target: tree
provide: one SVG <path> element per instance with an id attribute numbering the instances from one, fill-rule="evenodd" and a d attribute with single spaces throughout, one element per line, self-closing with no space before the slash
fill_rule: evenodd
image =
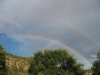
<path id="1" fill-rule="evenodd" d="M 6 75 L 6 63 L 5 65 L 6 61 L 6 58 L 5 53 L 6 53 L 3 47 L 2 46 L 1 44 L 0 46 L 0 75 Z"/>
<path id="2" fill-rule="evenodd" d="M 33 57 L 26 57 L 25 60 L 29 63 L 27 64 L 32 64 L 30 63 L 34 61 Z"/>
<path id="3" fill-rule="evenodd" d="M 84 73 L 82 66 L 84 65 L 81 64 L 76 62 L 76 61 L 73 57 L 73 56 L 69 54 L 66 50 L 59 49 L 57 50 L 44 50 L 44 52 L 40 51 L 36 51 L 38 52 L 34 53 L 34 55 L 33 59 L 34 57 L 34 62 L 31 62 L 29 70 L 29 73 L 32 74 L 36 75 L 40 73 L 44 74 L 45 75 L 66 75 L 64 74 L 69 75 L 83 75 Z"/>
<path id="4" fill-rule="evenodd" d="M 36 75 L 45 75 L 41 72 L 40 72 Z"/>
<path id="5" fill-rule="evenodd" d="M 93 74 L 91 75 L 100 75 L 100 49 L 97 55 L 97 60 L 94 61 L 91 69 L 92 69 Z"/>

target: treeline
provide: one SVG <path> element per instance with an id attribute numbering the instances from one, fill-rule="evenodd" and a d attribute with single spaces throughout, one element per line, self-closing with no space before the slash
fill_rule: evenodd
<path id="1" fill-rule="evenodd" d="M 28 60 L 30 57 L 27 58 L 25 57 L 14 55 L 5 51 L 5 50 L 2 46 L 1 44 L 0 46 L 0 75 L 28 75 L 28 71 L 29 67 Z"/>
<path id="2" fill-rule="evenodd" d="M 6 63 L 5 65 L 6 61 L 5 50 L 4 49 L 1 44 L 0 46 L 0 75 L 6 75 Z"/>
<path id="3" fill-rule="evenodd" d="M 34 56 L 30 57 L 23 57 L 11 54 L 5 51 L 5 50 L 2 46 L 1 44 L 0 47 L 0 75 L 85 75 L 86 72 L 92 72 L 92 75 L 99 75 L 100 73 L 100 50 L 97 55 L 97 59 L 98 60 L 94 61 L 92 68 L 87 70 L 84 70 L 84 65 L 80 63 L 78 63 L 76 59 L 75 59 L 72 54 L 71 56 L 67 51 L 68 50 L 59 49 L 55 50 L 51 50 L 47 49 L 43 51 L 40 50 L 34 53 Z"/>
<path id="4" fill-rule="evenodd" d="M 69 54 L 66 50 L 59 49 L 57 50 L 44 50 L 44 52 L 40 51 L 38 51 L 35 53 L 34 54 L 34 60 L 30 65 L 29 69 L 29 73 L 32 75 L 34 74 L 35 75 L 84 75 L 83 64 L 78 63 L 75 59 L 74 57 L 73 59 L 73 56 Z"/>
<path id="5" fill-rule="evenodd" d="M 25 58 L 13 55 L 9 55 L 7 52 L 6 59 L 6 69 L 7 75 L 28 75 L 28 71 L 27 71 L 29 67 L 29 65 L 26 61 Z"/>

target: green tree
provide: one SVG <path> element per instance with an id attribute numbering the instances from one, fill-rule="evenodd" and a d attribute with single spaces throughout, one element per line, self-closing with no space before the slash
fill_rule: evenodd
<path id="1" fill-rule="evenodd" d="M 93 74 L 91 75 L 100 75 L 100 49 L 97 55 L 97 60 L 94 61 L 91 69 L 92 69 Z"/>
<path id="2" fill-rule="evenodd" d="M 82 66 L 84 65 L 81 64 L 76 62 L 76 61 L 73 57 L 73 56 L 69 54 L 66 50 L 59 49 L 57 50 L 44 50 L 44 52 L 40 51 L 36 51 L 38 52 L 34 53 L 34 57 L 32 58 L 34 58 L 34 62 L 31 62 L 29 70 L 29 73 L 32 74 L 36 75 L 41 72 L 45 75 L 66 75 L 64 74 L 69 75 L 83 75 L 84 73 Z"/>
<path id="3" fill-rule="evenodd" d="M 45 75 L 41 72 L 40 72 L 36 75 Z"/>
<path id="4" fill-rule="evenodd" d="M 29 63 L 27 64 L 32 64 L 30 63 L 34 61 L 33 57 L 26 57 L 25 60 Z"/>
<path id="5" fill-rule="evenodd" d="M 0 46 L 0 75 L 6 75 L 6 63 L 5 65 L 6 61 L 6 58 L 5 53 L 6 53 L 3 47 L 2 46 L 1 44 Z"/>

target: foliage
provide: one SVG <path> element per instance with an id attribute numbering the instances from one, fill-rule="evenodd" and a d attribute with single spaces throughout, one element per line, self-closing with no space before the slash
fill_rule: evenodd
<path id="1" fill-rule="evenodd" d="M 6 60 L 5 51 L 3 47 L 2 46 L 1 44 L 0 46 L 0 75 L 6 75 L 6 64 L 5 66 Z"/>
<path id="2" fill-rule="evenodd" d="M 40 72 L 36 75 L 45 75 L 41 72 Z"/>
<path id="3" fill-rule="evenodd" d="M 44 74 L 45 75 L 66 75 L 64 74 L 71 75 L 84 75 L 83 66 L 82 68 L 83 65 L 79 63 L 77 63 L 75 59 L 74 59 L 72 55 L 71 55 L 65 50 L 60 49 L 56 50 L 44 50 L 44 52 L 40 51 L 38 51 L 35 53 L 34 54 L 34 58 L 33 56 L 34 62 L 31 62 L 29 69 L 29 73 L 32 74 L 36 75 L 40 73 Z"/>
<path id="4" fill-rule="evenodd" d="M 77 62 L 73 56 L 71 55 L 65 50 L 60 49 L 56 50 L 47 50 L 49 49 L 44 50 L 44 52 L 41 51 L 41 50 L 34 53 L 34 57 L 25 57 L 14 55 L 10 53 L 6 52 L 2 46 L 1 44 L 0 46 L 0 75 L 83 75 L 84 73 L 82 66 L 83 66 L 82 64 L 78 63 Z"/>
<path id="5" fill-rule="evenodd" d="M 89 69 L 85 69 L 85 73 L 92 73 L 92 71 L 90 67 Z"/>
<path id="6" fill-rule="evenodd" d="M 25 58 L 25 60 L 29 63 L 27 64 L 32 64 L 30 63 L 35 61 L 34 60 L 32 56 L 30 57 Z"/>
<path id="7" fill-rule="evenodd" d="M 27 72 L 29 65 L 27 61 L 26 62 L 26 57 L 25 57 L 14 55 L 10 53 L 6 52 L 6 63 L 7 75 L 28 75 L 28 70 Z"/>
<path id="8" fill-rule="evenodd" d="M 27 72 L 29 65 L 28 67 L 27 62 L 24 61 L 23 63 L 23 59 L 13 58 L 14 57 L 9 57 L 10 60 L 6 61 L 8 62 L 6 65 L 7 71 L 7 75 L 28 75 L 28 72 Z M 17 61 L 17 59 L 18 59 L 18 60 Z"/>
<path id="9" fill-rule="evenodd" d="M 93 64 L 92 68 L 93 74 L 91 75 L 99 75 L 100 73 L 100 49 L 97 55 L 97 60 L 95 60 L 95 62 Z"/>

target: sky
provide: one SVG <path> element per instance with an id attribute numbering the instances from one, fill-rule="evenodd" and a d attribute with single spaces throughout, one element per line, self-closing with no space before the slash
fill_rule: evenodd
<path id="1" fill-rule="evenodd" d="M 90 67 L 90 63 L 93 63 L 96 59 L 96 55 L 98 52 L 100 48 L 100 33 L 99 35 L 100 29 L 100 1 L 98 0 L 48 0 L 50 1 L 44 0 L 0 0 L 0 44 L 2 44 L 6 51 L 16 55 L 25 56 L 33 56 L 33 53 L 37 51 L 37 50 L 54 49 L 66 49 L 70 54 L 74 55 L 77 60 L 85 65 L 85 69 L 86 68 Z"/>

